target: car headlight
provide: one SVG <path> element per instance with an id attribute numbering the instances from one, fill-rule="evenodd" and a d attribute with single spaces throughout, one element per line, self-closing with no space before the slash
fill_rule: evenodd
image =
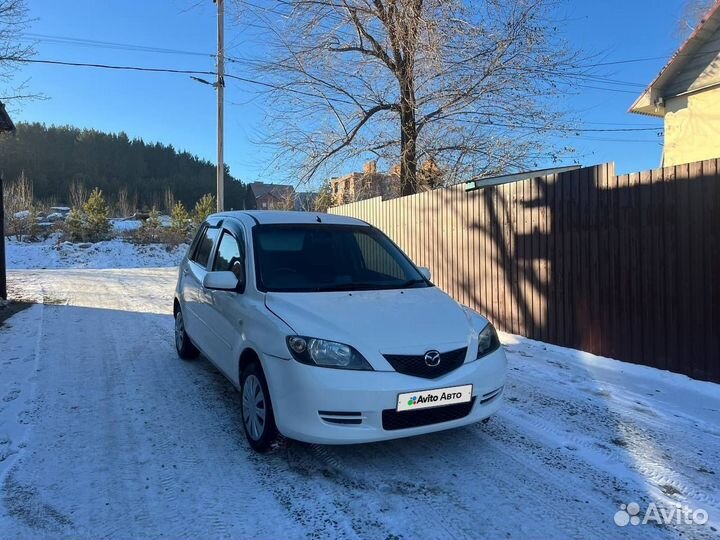
<path id="1" fill-rule="evenodd" d="M 305 364 L 323 367 L 357 370 L 373 370 L 372 366 L 368 362 L 357 350 L 348 345 L 337 342 L 301 336 L 288 336 L 286 340 L 291 355 L 298 361 Z"/>
<path id="2" fill-rule="evenodd" d="M 478 342 L 477 359 L 481 358 L 493 352 L 499 348 L 500 342 L 496 331 L 491 323 L 488 323 L 486 327 L 481 331 L 478 337 Z"/>

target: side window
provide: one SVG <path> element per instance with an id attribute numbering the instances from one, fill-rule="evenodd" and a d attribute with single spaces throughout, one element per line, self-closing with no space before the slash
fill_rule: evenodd
<path id="1" fill-rule="evenodd" d="M 238 242 L 235 237 L 226 231 L 224 231 L 219 243 L 212 269 L 214 271 L 233 271 L 233 265 L 237 262 L 242 263 L 241 253 Z"/>
<path id="2" fill-rule="evenodd" d="M 202 223 L 196 232 L 188 252 L 189 253 L 188 257 L 190 260 L 194 260 L 198 245 L 200 241 L 204 235 L 207 228 L 207 225 L 204 223 Z"/>
<path id="3" fill-rule="evenodd" d="M 208 261 L 214 245 L 218 237 L 220 230 L 219 228 L 212 228 L 208 227 L 205 231 L 199 242 L 194 254 L 192 260 L 204 268 L 207 267 Z"/>
<path id="4" fill-rule="evenodd" d="M 402 268 L 386 249 L 383 248 L 372 236 L 362 233 L 354 233 L 357 244 L 366 269 L 372 272 L 397 279 L 406 279 L 406 274 Z"/>

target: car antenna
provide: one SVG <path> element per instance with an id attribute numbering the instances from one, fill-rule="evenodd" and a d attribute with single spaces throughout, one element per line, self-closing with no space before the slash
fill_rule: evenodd
<path id="1" fill-rule="evenodd" d="M 322 221 L 320 217 L 321 216 L 316 216 L 316 220 L 318 223 L 322 223 Z"/>

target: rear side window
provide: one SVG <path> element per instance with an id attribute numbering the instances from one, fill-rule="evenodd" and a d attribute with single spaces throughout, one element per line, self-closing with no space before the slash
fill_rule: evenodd
<path id="1" fill-rule="evenodd" d="M 199 241 L 196 249 L 191 259 L 192 260 L 204 268 L 207 267 L 208 261 L 214 245 L 218 237 L 220 229 L 218 228 L 206 228 Z"/>

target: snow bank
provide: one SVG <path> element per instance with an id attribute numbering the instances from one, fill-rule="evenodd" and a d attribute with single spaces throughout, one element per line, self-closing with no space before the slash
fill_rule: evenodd
<path id="1" fill-rule="evenodd" d="M 142 224 L 142 220 L 124 219 L 114 219 L 110 220 L 114 230 L 119 232 L 132 231 L 138 229 Z"/>
<path id="2" fill-rule="evenodd" d="M 165 267 L 177 266 L 187 250 L 187 245 L 183 244 L 174 248 L 160 244 L 137 245 L 121 239 L 116 239 L 95 243 L 72 243 L 68 242 L 58 243 L 58 235 L 52 235 L 46 241 L 34 243 L 19 242 L 13 239 L 6 239 L 6 257 L 8 269 L 45 269 L 68 268 L 89 268 L 93 269 L 114 268 Z"/>

